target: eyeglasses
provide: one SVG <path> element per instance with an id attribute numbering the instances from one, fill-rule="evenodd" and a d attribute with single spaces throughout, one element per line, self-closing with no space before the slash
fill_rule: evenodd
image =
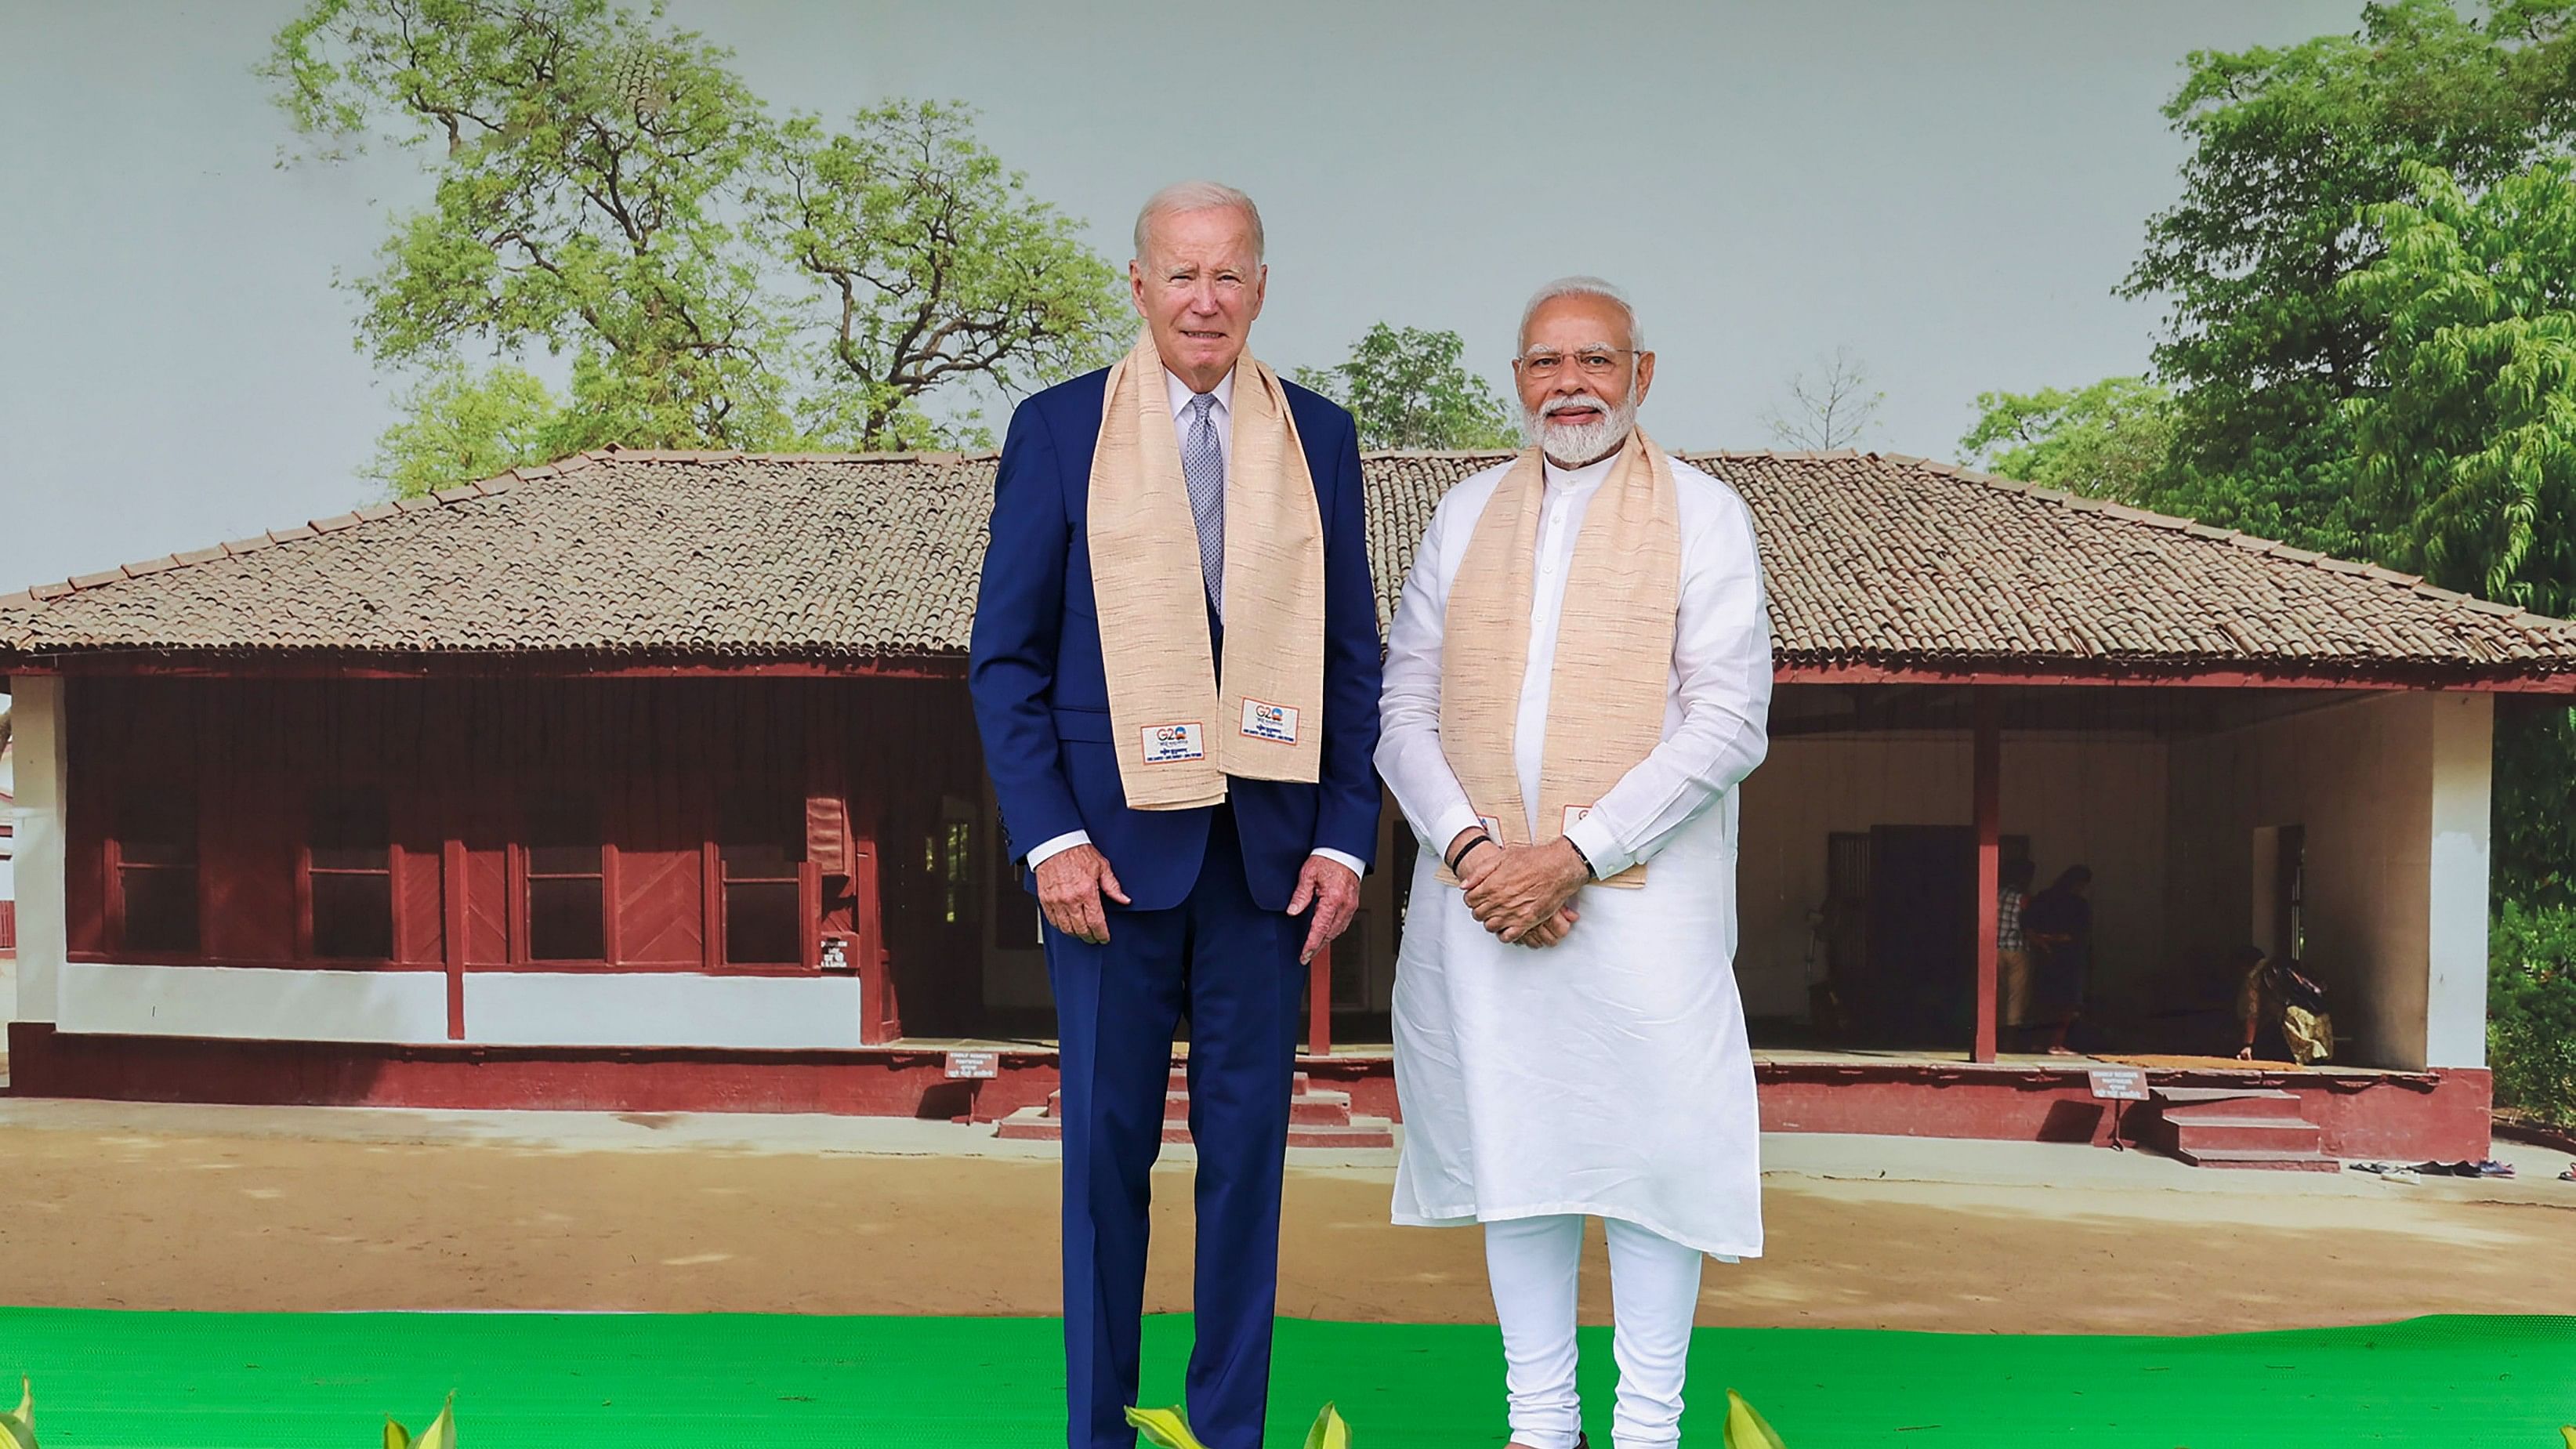
<path id="1" fill-rule="evenodd" d="M 1619 358 L 1635 356 L 1637 349 L 1603 348 L 1583 348 L 1572 355 L 1572 364 L 1581 375 L 1590 378 L 1605 378 L 1617 367 Z M 1568 361 L 1567 355 L 1551 350 L 1531 350 L 1514 359 L 1514 367 L 1527 377 L 1541 381 L 1553 379 L 1561 373 Z"/>

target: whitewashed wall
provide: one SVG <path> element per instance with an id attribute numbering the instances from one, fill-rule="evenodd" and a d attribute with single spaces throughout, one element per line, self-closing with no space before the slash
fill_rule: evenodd
<path id="1" fill-rule="evenodd" d="M 19 941 L 10 1020 L 54 1021 L 60 972 L 68 951 L 64 887 L 66 851 L 63 785 L 65 774 L 65 729 L 62 680 L 49 677 L 18 676 L 11 679 L 15 800 L 14 871 Z"/>
<path id="2" fill-rule="evenodd" d="M 2344 1059 L 2398 1067 L 2483 1065 L 2492 697 L 2472 694 L 2393 693 L 2357 699 L 2174 745 L 2170 784 L 2173 829 L 2171 914 L 2184 949 L 2213 954 L 2247 942 L 2253 936 L 2256 828 L 2298 825 L 2305 832 L 2307 968 L 2329 988 L 2337 1030 L 2351 1045 Z"/>

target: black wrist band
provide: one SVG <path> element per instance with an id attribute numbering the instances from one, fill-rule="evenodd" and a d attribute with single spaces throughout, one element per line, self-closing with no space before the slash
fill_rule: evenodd
<path id="1" fill-rule="evenodd" d="M 1595 880 L 1600 879 L 1599 874 L 1588 856 L 1570 836 L 1560 837 L 1574 852 L 1583 866 L 1588 877 Z"/>
<path id="2" fill-rule="evenodd" d="M 1490 834 L 1480 831 L 1460 846 L 1446 864 L 1453 876 L 1465 858 L 1479 845 L 1491 845 L 1493 842 Z"/>

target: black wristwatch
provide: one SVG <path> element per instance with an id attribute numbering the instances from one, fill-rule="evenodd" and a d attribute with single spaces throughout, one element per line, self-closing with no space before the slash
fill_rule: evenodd
<path id="1" fill-rule="evenodd" d="M 1596 881 L 1600 879 L 1599 873 L 1582 847 L 1569 836 L 1562 836 L 1561 838 L 1574 852 L 1583 866 L 1588 878 Z"/>

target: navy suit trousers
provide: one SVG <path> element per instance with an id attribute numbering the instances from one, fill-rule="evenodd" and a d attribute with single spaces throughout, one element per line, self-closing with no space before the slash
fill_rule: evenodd
<path id="1" fill-rule="evenodd" d="M 1159 1155 L 1173 1039 L 1181 1017 L 1189 1018 L 1189 1122 L 1196 1149 L 1195 1343 L 1185 1382 L 1190 1423 L 1210 1449 L 1260 1449 L 1269 1386 L 1283 1164 L 1304 974 L 1297 960 L 1306 922 L 1258 906 L 1248 887 L 1231 807 L 1217 807 L 1199 876 L 1185 900 L 1169 910 L 1109 910 L 1110 941 L 1094 946 L 1046 928 L 1046 950 L 1059 1020 L 1063 1121 L 1063 1262 L 1070 1449 L 1132 1449 L 1136 1438 L 1122 1411 L 1136 1402 L 1152 1169 Z"/>

